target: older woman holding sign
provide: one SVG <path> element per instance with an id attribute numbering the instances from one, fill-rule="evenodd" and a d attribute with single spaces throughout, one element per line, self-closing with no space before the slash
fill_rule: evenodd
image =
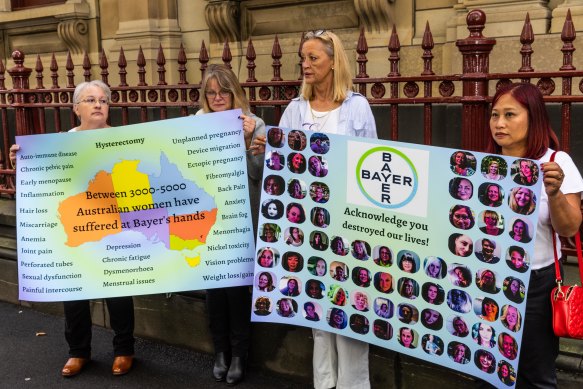
<path id="1" fill-rule="evenodd" d="M 207 301 L 209 320 L 209 326 L 212 336 L 215 349 L 215 363 L 213 369 L 213 376 L 217 382 L 226 380 L 227 384 L 234 385 L 243 379 L 250 339 L 250 325 L 251 295 L 248 287 L 219 288 L 207 290 Z M 245 145 L 248 150 L 254 136 L 265 136 L 265 124 L 261 119 L 250 113 L 249 103 L 235 75 L 230 69 L 223 65 L 212 64 L 206 69 L 204 78 L 201 83 L 201 90 L 205 97 L 202 101 L 203 108 L 196 115 L 214 112 L 220 112 L 237 108 L 242 109 L 242 115 Z M 248 152 L 247 159 L 249 194 L 251 199 L 254 230 L 257 224 L 256 218 L 259 208 L 260 181 L 262 176 L 263 160 L 263 155 L 252 156 Z"/>
<path id="2" fill-rule="evenodd" d="M 64 301 L 65 327 L 65 337 L 69 345 L 69 358 L 61 372 L 64 377 L 69 377 L 78 375 L 91 358 L 92 319 L 89 300 Z M 123 375 L 129 372 L 133 364 L 134 346 L 134 312 L 132 297 L 105 298 L 110 318 L 110 324 L 115 333 L 113 341 L 114 351 L 114 361 L 111 372 L 115 375 Z M 110 127 L 107 123 L 111 93 L 110 89 L 103 81 L 95 80 L 88 82 L 83 82 L 76 87 L 73 96 L 73 110 L 80 120 L 80 125 L 70 130 L 69 132 L 76 132 Z M 10 150 L 10 159 L 14 164 L 19 146 L 14 144 Z"/>
<path id="3" fill-rule="evenodd" d="M 348 59 L 340 39 L 330 31 L 320 30 L 307 33 L 301 49 L 303 80 L 300 96 L 292 100 L 284 112 L 279 125 L 287 128 L 311 130 L 326 133 L 377 138 L 375 121 L 366 97 L 352 91 L 352 82 Z M 331 388 L 370 388 L 368 369 L 368 344 L 341 335 L 314 329 L 314 353 L 313 357 L 314 385 L 316 389 Z M 258 139 L 254 146 L 259 150 L 264 147 L 265 139 Z"/>

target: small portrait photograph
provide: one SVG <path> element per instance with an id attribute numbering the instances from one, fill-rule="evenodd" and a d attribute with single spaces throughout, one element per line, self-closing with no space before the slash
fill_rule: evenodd
<path id="1" fill-rule="evenodd" d="M 503 305 L 500 320 L 504 327 L 513 332 L 518 332 L 520 329 L 522 320 L 521 315 L 519 311 L 515 306 L 509 305 Z"/>
<path id="2" fill-rule="evenodd" d="M 268 199 L 263 202 L 261 208 L 261 212 L 263 216 L 267 219 L 276 220 L 282 217 L 284 212 L 284 208 L 283 204 L 280 200 L 274 199 Z"/>
<path id="3" fill-rule="evenodd" d="M 420 261 L 419 257 L 415 252 L 407 250 L 402 250 L 397 254 L 398 262 L 398 266 L 403 272 L 408 273 L 415 273 L 419 270 L 420 266 Z"/>
<path id="4" fill-rule="evenodd" d="M 349 275 L 349 269 L 345 263 L 337 261 L 333 261 L 330 265 L 329 271 L 332 278 L 337 281 L 343 282 L 347 280 Z"/>
<path id="5" fill-rule="evenodd" d="M 285 187 L 285 183 L 283 178 L 279 176 L 275 175 L 268 175 L 265 179 L 263 184 L 263 188 L 265 192 L 269 195 L 273 195 L 278 196 L 283 194 Z"/>
<path id="6" fill-rule="evenodd" d="M 508 204 L 511 210 L 519 214 L 524 215 L 530 215 L 535 211 L 536 207 L 536 197 L 533 192 L 529 189 L 525 187 L 516 187 L 510 190 L 510 194 L 508 198 Z"/>
<path id="7" fill-rule="evenodd" d="M 311 256 L 308 260 L 307 268 L 310 273 L 311 274 L 315 276 L 321 277 L 325 275 L 327 271 L 327 264 L 325 260 L 323 258 L 315 256 Z"/>
<path id="8" fill-rule="evenodd" d="M 312 200 L 318 203 L 327 203 L 330 197 L 330 192 L 329 188 L 325 183 L 319 182 L 313 182 L 310 186 L 310 196 Z"/>
<path id="9" fill-rule="evenodd" d="M 408 327 L 400 327 L 398 334 L 398 341 L 403 347 L 413 349 L 417 347 L 419 338 L 417 332 L 412 329 Z"/>
<path id="10" fill-rule="evenodd" d="M 306 196 L 307 192 L 307 188 L 305 183 L 302 181 L 298 179 L 290 179 L 288 182 L 287 191 L 290 197 L 291 197 L 295 199 L 302 199 Z"/>
<path id="11" fill-rule="evenodd" d="M 490 181 L 498 181 L 503 179 L 506 177 L 508 170 L 508 166 L 506 162 L 503 158 L 496 156 L 492 155 L 488 155 L 482 159 L 481 166 L 481 171 L 484 177 L 485 178 Z"/>
<path id="12" fill-rule="evenodd" d="M 267 153 L 266 164 L 267 167 L 272 170 L 279 171 L 283 169 L 285 165 L 285 156 L 280 152 L 276 150 L 274 150 Z"/>
<path id="13" fill-rule="evenodd" d="M 374 247 L 373 251 L 374 263 L 382 267 L 390 267 L 393 262 L 393 256 L 392 252 L 388 246 L 380 245 Z"/>
<path id="14" fill-rule="evenodd" d="M 496 334 L 495 329 L 491 326 L 487 324 L 482 322 L 477 322 L 472 327 L 472 339 L 480 346 L 484 348 L 491 348 L 495 347 L 496 343 Z"/>
<path id="15" fill-rule="evenodd" d="M 509 234 L 512 239 L 517 242 L 522 243 L 529 243 L 532 239 L 531 231 L 533 231 L 533 226 L 530 220 L 517 218 L 513 218 L 510 223 L 510 227 Z"/>
<path id="16" fill-rule="evenodd" d="M 447 272 L 447 267 L 445 261 L 441 258 L 433 256 L 430 256 L 424 259 L 424 270 L 426 275 L 432 278 L 437 279 L 443 279 Z"/>
<path id="17" fill-rule="evenodd" d="M 319 132 L 310 135 L 310 147 L 313 152 L 319 154 L 325 154 L 329 151 L 330 147 L 330 142 L 329 138 L 326 134 Z"/>
<path id="18" fill-rule="evenodd" d="M 493 183 L 484 183 L 479 186 L 478 191 L 478 197 L 480 202 L 486 206 L 492 208 L 501 206 L 504 200 L 504 192 L 501 186 L 497 184 Z"/>
<path id="19" fill-rule="evenodd" d="M 527 271 L 529 267 L 530 261 L 525 251 L 522 247 L 518 246 L 510 246 L 507 251 L 506 256 L 506 262 L 509 268 L 520 273 L 523 273 Z"/>
<path id="20" fill-rule="evenodd" d="M 537 183 L 539 176 L 539 169 L 537 165 L 534 161 L 525 159 L 518 159 L 511 164 L 510 173 L 514 182 L 520 185 L 531 186 Z"/>
<path id="21" fill-rule="evenodd" d="M 519 304 L 523 302 L 526 293 L 526 289 L 524 283 L 520 279 L 510 276 L 504 279 L 502 288 L 505 296 L 512 302 Z"/>
<path id="22" fill-rule="evenodd" d="M 473 252 L 473 242 L 471 238 L 467 235 L 459 233 L 453 233 L 448 239 L 448 247 L 451 253 L 457 256 L 466 257 L 470 256 Z"/>
<path id="23" fill-rule="evenodd" d="M 497 320 L 500 314 L 499 307 L 496 301 L 491 298 L 487 297 L 480 297 L 475 299 L 473 305 L 474 313 L 481 319 L 491 322 L 493 322 Z"/>
<path id="24" fill-rule="evenodd" d="M 346 256 L 348 254 L 349 250 L 349 246 L 348 241 L 343 238 L 339 236 L 337 236 L 332 239 L 330 246 L 331 249 L 334 254 L 342 256 Z"/>
<path id="25" fill-rule="evenodd" d="M 472 275 L 471 271 L 468 266 L 461 264 L 457 263 L 453 263 L 448 265 L 448 278 L 452 285 L 460 287 L 467 287 L 471 285 L 472 281 Z"/>
<path id="26" fill-rule="evenodd" d="M 503 216 L 492 210 L 486 210 L 480 213 L 478 225 L 481 232 L 493 236 L 498 236 L 504 232 L 504 220 Z"/>
<path id="27" fill-rule="evenodd" d="M 295 317 L 298 308 L 296 301 L 290 298 L 283 298 L 277 301 L 277 306 L 276 310 L 279 316 L 289 318 Z"/>
<path id="28" fill-rule="evenodd" d="M 471 352 L 468 346 L 462 343 L 455 341 L 448 343 L 447 354 L 453 362 L 461 364 L 465 364 L 469 363 L 471 356 Z"/>
<path id="29" fill-rule="evenodd" d="M 298 247 L 302 245 L 304 241 L 304 234 L 302 230 L 298 227 L 290 227 L 285 230 L 284 235 L 284 240 L 286 244 L 291 246 Z"/>
<path id="30" fill-rule="evenodd" d="M 431 330 L 436 330 L 434 331 L 440 330 L 443 326 L 443 318 L 441 314 L 436 310 L 428 308 L 422 310 L 421 315 L 421 323 L 427 328 Z"/>
<path id="31" fill-rule="evenodd" d="M 328 172 L 328 165 L 327 161 L 320 156 L 311 156 L 308 161 L 308 171 L 315 177 L 325 177 Z"/>
<path id="32" fill-rule="evenodd" d="M 446 327 L 449 333 L 450 333 L 454 336 L 461 337 L 467 337 L 469 334 L 469 329 L 468 325 L 462 316 L 455 315 L 448 318 L 446 322 Z"/>
<path id="33" fill-rule="evenodd" d="M 388 319 L 392 317 L 394 313 L 394 304 L 388 299 L 380 297 L 376 297 L 374 301 L 374 310 L 377 316 L 382 317 L 380 318 Z"/>
<path id="34" fill-rule="evenodd" d="M 369 259 L 371 250 L 370 245 L 366 242 L 362 240 L 356 240 L 351 243 L 351 252 L 353 257 L 358 260 L 365 261 Z"/>
<path id="35" fill-rule="evenodd" d="M 392 338 L 393 334 L 393 330 L 391 324 L 386 321 L 380 319 L 376 319 L 373 323 L 373 332 L 376 337 L 383 340 L 389 340 Z"/>
<path id="36" fill-rule="evenodd" d="M 327 295 L 330 302 L 335 305 L 340 306 L 345 306 L 347 303 L 349 298 L 348 293 L 341 285 L 337 284 L 333 284 L 329 286 L 328 294 Z"/>
<path id="37" fill-rule="evenodd" d="M 303 311 L 303 315 L 306 320 L 313 321 L 319 321 L 322 316 L 322 309 L 319 304 L 309 301 L 305 303 L 304 302 Z"/>
<path id="38" fill-rule="evenodd" d="M 406 324 L 412 324 L 410 325 L 416 324 L 419 320 L 419 313 L 418 309 L 414 306 L 406 303 L 402 303 L 397 306 L 397 311 L 398 319 L 402 322 Z"/>
<path id="39" fill-rule="evenodd" d="M 398 290 L 400 295 L 405 298 L 410 299 L 416 299 L 419 294 L 419 287 L 418 283 L 414 280 L 406 277 L 401 277 L 398 282 Z"/>
<path id="40" fill-rule="evenodd" d="M 455 174 L 459 176 L 466 177 L 471 176 L 475 173 L 476 169 L 476 160 L 475 156 L 471 153 L 462 151 L 456 151 L 451 155 L 450 160 L 450 165 L 451 171 Z"/>
<path id="41" fill-rule="evenodd" d="M 362 287 L 365 288 L 369 287 L 372 280 L 372 278 L 371 274 L 369 270 L 363 267 L 354 267 L 352 271 L 352 280 L 356 286 Z"/>
<path id="42" fill-rule="evenodd" d="M 488 264 L 497 264 L 500 260 L 500 249 L 492 238 L 484 238 L 476 241 L 475 249 L 476 249 L 475 256 L 481 261 Z"/>
<path id="43" fill-rule="evenodd" d="M 474 357 L 474 362 L 477 367 L 482 371 L 490 374 L 494 372 L 496 367 L 496 359 L 492 353 L 483 349 L 480 349 L 475 352 Z"/>
<path id="44" fill-rule="evenodd" d="M 274 285 L 274 281 L 276 277 L 274 273 L 264 271 L 262 272 L 258 272 L 255 278 L 255 283 L 257 290 L 264 292 L 269 292 L 273 291 L 275 287 Z"/>
<path id="45" fill-rule="evenodd" d="M 511 364 L 503 360 L 498 363 L 497 372 L 499 378 L 502 383 L 508 386 L 513 386 L 516 381 L 516 373 Z"/>
<path id="46" fill-rule="evenodd" d="M 292 223 L 297 223 L 299 224 L 304 222 L 306 218 L 306 216 L 305 212 L 303 208 L 300 204 L 291 202 L 287 205 L 286 210 L 286 214 L 287 220 L 291 222 Z"/>
<path id="47" fill-rule="evenodd" d="M 289 251 L 285 252 L 282 258 L 282 267 L 287 271 L 295 273 L 300 272 L 303 268 L 304 264 L 304 260 L 302 255 L 296 252 Z"/>
<path id="48" fill-rule="evenodd" d="M 288 276 L 284 276 L 279 280 L 278 288 L 284 296 L 295 297 L 299 295 L 301 291 L 301 283 L 297 277 Z"/>
<path id="49" fill-rule="evenodd" d="M 498 347 L 501 354 L 506 358 L 510 360 L 516 359 L 518 352 L 518 345 L 514 337 L 507 333 L 503 332 L 498 336 Z"/>
<path id="50" fill-rule="evenodd" d="M 271 300 L 267 297 L 265 296 L 261 296 L 256 299 L 254 303 L 254 314 L 260 316 L 265 316 L 269 315 L 272 311 L 272 305 Z"/>
<path id="51" fill-rule="evenodd" d="M 497 273 L 490 269 L 486 268 L 481 268 L 476 273 L 476 285 L 481 291 L 492 294 L 495 294 L 499 292 L 501 283 L 500 282 Z"/>
<path id="52" fill-rule="evenodd" d="M 309 279 L 305 284 L 305 291 L 307 295 L 311 298 L 318 299 L 322 299 L 324 296 L 325 288 L 324 284 L 320 281 L 313 279 Z"/>
<path id="53" fill-rule="evenodd" d="M 306 161 L 304 156 L 300 153 L 290 153 L 288 156 L 287 161 L 287 165 L 290 172 L 297 174 L 301 174 L 305 172 L 306 168 Z"/>
<path id="54" fill-rule="evenodd" d="M 265 223 L 259 227 L 259 236 L 262 241 L 269 243 L 273 243 L 277 242 L 281 233 L 281 229 L 277 224 L 273 223 Z"/>
<path id="55" fill-rule="evenodd" d="M 329 212 L 325 208 L 319 207 L 313 207 L 310 213 L 310 219 L 312 223 L 315 227 L 322 228 L 327 228 L 330 222 L 330 216 Z"/>
<path id="56" fill-rule="evenodd" d="M 327 314 L 327 321 L 329 325 L 333 328 L 338 329 L 342 329 L 346 328 L 348 324 L 348 320 L 347 316 L 345 312 L 339 308 L 329 308 Z"/>
<path id="57" fill-rule="evenodd" d="M 327 235 L 323 232 L 319 231 L 312 231 L 310 234 L 310 244 L 313 249 L 320 251 L 324 251 L 328 248 L 329 244 L 329 240 Z"/>
<path id="58" fill-rule="evenodd" d="M 444 350 L 444 345 L 443 340 L 439 337 L 435 335 L 431 334 L 425 334 L 422 338 L 422 347 L 425 352 L 430 355 L 442 355 Z"/>
<path id="59" fill-rule="evenodd" d="M 462 290 L 458 289 L 450 289 L 447 294 L 447 304 L 449 308 L 456 312 L 461 313 L 469 313 L 472 307 L 471 296 L 466 292 Z"/>
<path id="60" fill-rule="evenodd" d="M 463 230 L 467 230 L 472 228 L 475 224 L 475 215 L 469 206 L 459 204 L 455 205 L 450 209 L 449 216 L 450 223 L 455 227 Z"/>
<path id="61" fill-rule="evenodd" d="M 305 149 L 307 144 L 307 138 L 304 132 L 303 132 L 299 130 L 293 130 L 289 132 L 288 137 L 288 144 L 291 149 L 297 151 L 301 151 Z"/>
<path id="62" fill-rule="evenodd" d="M 457 177 L 450 180 L 449 185 L 449 192 L 452 197 L 457 200 L 466 201 L 472 198 L 473 194 L 473 184 L 469 179 Z"/>
<path id="63" fill-rule="evenodd" d="M 367 334 L 369 331 L 369 323 L 368 319 L 364 316 L 360 314 L 352 314 L 350 317 L 349 324 L 352 331 L 359 334 Z"/>
<path id="64" fill-rule="evenodd" d="M 422 285 L 421 294 L 424 300 L 429 303 L 435 305 L 439 305 L 443 303 L 445 299 L 445 292 L 443 288 L 439 285 L 433 282 L 427 282 Z"/>
<path id="65" fill-rule="evenodd" d="M 257 255 L 257 262 L 261 267 L 268 268 L 272 268 L 276 266 L 278 262 L 279 256 L 279 252 L 275 249 L 270 247 L 266 247 L 258 250 Z"/>
<path id="66" fill-rule="evenodd" d="M 351 295 L 350 299 L 352 307 L 358 311 L 363 312 L 368 312 L 370 308 L 369 305 L 369 299 L 368 295 L 364 292 L 360 291 L 356 291 L 351 294 Z"/>
<path id="67" fill-rule="evenodd" d="M 285 136 L 283 130 L 277 127 L 273 127 L 269 129 L 267 136 L 267 142 L 270 146 L 275 148 L 279 148 L 283 147 L 284 143 Z"/>
<path id="68" fill-rule="evenodd" d="M 376 290 L 382 293 L 388 294 L 393 292 L 393 278 L 390 273 L 382 272 L 377 272 L 374 276 L 374 286 Z"/>

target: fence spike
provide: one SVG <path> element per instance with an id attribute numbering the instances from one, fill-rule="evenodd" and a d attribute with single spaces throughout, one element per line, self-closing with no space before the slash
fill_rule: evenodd
<path id="1" fill-rule="evenodd" d="M 52 84 L 51 88 L 59 88 L 58 79 L 58 68 L 59 70 L 58 64 L 56 60 L 55 54 L 53 52 L 50 65 Z"/>
<path id="2" fill-rule="evenodd" d="M 422 56 L 423 62 L 423 70 L 422 75 L 433 75 L 435 74 L 432 69 L 432 61 L 433 57 L 432 50 L 434 47 L 434 43 L 432 34 L 430 28 L 429 22 L 427 20 L 425 31 L 423 37 L 421 46 L 424 51 Z"/>
<path id="3" fill-rule="evenodd" d="M 157 84 L 158 85 L 167 85 L 167 83 L 165 80 L 165 75 L 166 71 L 165 68 L 165 64 L 166 62 L 165 57 L 161 43 L 160 43 L 157 56 L 157 60 L 159 80 Z"/>
<path id="4" fill-rule="evenodd" d="M 127 73 L 126 69 L 127 65 L 127 61 L 125 55 L 125 53 L 123 47 L 120 47 L 120 51 L 118 61 L 119 72 L 120 81 L 119 86 L 124 87 L 128 86 L 127 81 Z"/>
<path id="5" fill-rule="evenodd" d="M 67 71 L 67 88 L 73 88 L 75 87 L 74 78 L 74 74 L 73 69 L 74 71 L 74 65 L 72 59 L 70 49 L 67 54 L 66 65 L 65 67 Z"/>
<path id="6" fill-rule="evenodd" d="M 146 69 L 145 71 L 146 62 L 141 45 L 140 44 L 139 48 L 137 60 L 138 71 L 138 75 L 139 79 L 138 86 L 147 86 L 147 82 L 146 84 L 145 79 Z"/>
<path id="7" fill-rule="evenodd" d="M 99 58 L 99 65 L 101 69 L 101 76 L 102 80 L 105 84 L 109 86 L 108 79 L 109 72 L 108 71 L 108 62 L 106 54 L 103 48 L 102 49 Z"/>
<path id="8" fill-rule="evenodd" d="M 201 65 L 200 69 L 201 71 L 201 82 L 204 77 L 205 72 L 208 65 L 209 59 L 208 52 L 206 48 L 204 40 L 203 39 L 199 55 L 199 61 Z"/>
<path id="9" fill-rule="evenodd" d="M 35 70 L 37 74 L 36 78 L 37 80 L 37 89 L 44 89 L 43 80 L 44 77 L 42 73 L 43 73 L 44 68 L 42 64 L 42 60 L 41 59 L 40 54 L 37 54 L 37 58 L 35 68 Z"/>
<path id="10" fill-rule="evenodd" d="M 83 62 L 82 66 L 84 70 L 83 74 L 85 82 L 87 82 L 91 80 L 91 65 L 92 67 L 87 51 L 85 51 L 84 54 Z"/>
<path id="11" fill-rule="evenodd" d="M 573 53 L 575 50 L 573 43 L 576 37 L 576 32 L 572 20 L 570 9 L 568 9 L 565 22 L 563 28 L 561 35 L 561 39 L 564 43 L 561 50 L 563 53 L 563 66 L 561 66 L 560 70 L 576 70 L 575 66 L 573 66 Z"/>
<path id="12" fill-rule="evenodd" d="M 231 63 L 232 59 L 232 56 L 228 40 L 225 40 L 224 46 L 223 47 L 222 60 L 224 64 L 225 65 L 230 69 L 232 69 Z"/>
<path id="13" fill-rule="evenodd" d="M 187 68 L 186 67 L 187 59 L 186 55 L 185 50 L 182 43 L 181 42 L 178 54 L 177 61 L 179 65 L 178 68 L 179 76 L 179 80 L 178 85 L 188 84 L 186 77 Z"/>
<path id="14" fill-rule="evenodd" d="M 271 55 L 273 60 L 272 66 L 273 68 L 273 77 L 270 81 L 282 81 L 280 73 L 281 64 L 280 60 L 282 57 L 282 53 L 277 34 L 276 33 L 275 37 Z M 279 88 L 274 88 L 277 89 Z"/>
<path id="15" fill-rule="evenodd" d="M 520 39 L 522 46 L 520 51 L 522 59 L 522 67 L 517 71 L 522 72 L 533 72 L 534 70 L 531 64 L 531 57 L 534 52 L 531 45 L 534 41 L 534 35 L 532 27 L 530 20 L 529 13 L 527 13 L 524 24 L 521 34 Z"/>
<path id="16" fill-rule="evenodd" d="M 395 76 L 400 76 L 399 69 L 399 63 L 400 59 L 399 55 L 400 47 L 400 43 L 395 24 L 393 26 L 389 42 L 388 49 L 390 52 L 389 60 L 390 64 L 390 73 L 386 76 L 390 77 Z"/>

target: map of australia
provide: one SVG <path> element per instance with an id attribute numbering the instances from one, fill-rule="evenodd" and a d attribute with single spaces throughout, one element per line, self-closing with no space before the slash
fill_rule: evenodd
<path id="1" fill-rule="evenodd" d="M 66 246 L 75 247 L 90 242 L 97 242 L 107 236 L 127 231 L 138 231 L 153 243 L 162 243 L 170 250 L 191 250 L 205 243 L 208 234 L 217 219 L 217 209 L 214 199 L 194 182 L 185 179 L 176 165 L 169 162 L 166 156 L 163 152 L 160 158 L 160 175 L 149 175 L 138 170 L 139 160 L 123 160 L 113 165 L 111 172 L 100 170 L 88 184 L 86 191 L 73 195 L 60 203 L 58 209 L 60 219 L 67 236 Z"/>

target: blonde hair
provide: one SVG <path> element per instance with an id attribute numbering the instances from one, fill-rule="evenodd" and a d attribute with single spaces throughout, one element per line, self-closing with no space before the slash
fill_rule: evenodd
<path id="1" fill-rule="evenodd" d="M 320 41 L 324 44 L 326 52 L 333 61 L 333 100 L 336 102 L 341 102 L 346 98 L 347 92 L 353 88 L 352 78 L 349 67 L 349 61 L 341 41 L 336 34 L 328 31 L 322 31 L 320 32 L 309 32 L 305 35 L 305 39 L 304 43 L 309 40 L 316 39 Z M 302 83 L 301 94 L 304 99 L 309 100 L 313 97 L 313 90 L 312 85 L 306 84 L 305 81 Z"/>
<path id="2" fill-rule="evenodd" d="M 203 95 L 202 106 L 205 113 L 213 112 L 209 105 L 205 92 L 209 82 L 212 78 L 216 80 L 221 90 L 227 90 L 232 96 L 232 106 L 230 109 L 238 108 L 242 110 L 244 114 L 250 114 L 250 104 L 236 76 L 231 69 L 224 65 L 220 64 L 210 64 L 207 68 L 203 79 L 201 83 L 201 94 Z"/>

